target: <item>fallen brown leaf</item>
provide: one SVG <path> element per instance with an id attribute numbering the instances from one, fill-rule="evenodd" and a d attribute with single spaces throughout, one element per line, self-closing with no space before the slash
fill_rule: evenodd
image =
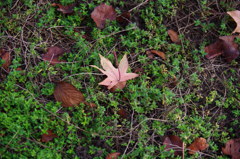
<path id="1" fill-rule="evenodd" d="M 223 154 L 224 154 L 228 155 L 232 157 L 232 159 L 239 159 L 240 157 L 240 138 L 236 139 L 232 139 L 228 141 L 222 149 Z"/>
<path id="2" fill-rule="evenodd" d="M 49 61 L 50 63 L 50 64 L 54 65 L 54 64 L 63 62 L 65 61 L 61 61 L 60 62 L 59 57 L 65 53 L 66 51 L 64 49 L 57 46 L 52 46 L 54 47 L 49 47 L 46 54 L 43 55 L 42 58 L 44 61 Z"/>
<path id="3" fill-rule="evenodd" d="M 16 68 L 16 71 L 20 71 L 24 70 L 20 67 Z"/>
<path id="4" fill-rule="evenodd" d="M 223 55 L 228 63 L 229 62 L 230 62 L 238 57 L 239 55 L 238 45 L 234 42 L 235 37 L 238 37 L 236 36 L 221 36 L 216 42 L 205 47 L 205 52 L 207 53 L 206 57 L 207 59 L 211 59 L 220 55 Z"/>
<path id="5" fill-rule="evenodd" d="M 105 26 L 106 20 L 115 20 L 117 15 L 115 9 L 111 6 L 107 5 L 103 3 L 103 4 L 100 5 L 94 8 L 93 12 L 91 13 L 91 17 L 94 21 L 96 24 L 98 28 L 103 29 Z"/>
<path id="6" fill-rule="evenodd" d="M 83 94 L 79 91 L 72 85 L 66 82 L 57 82 L 54 92 L 54 96 L 56 100 L 56 101 L 61 102 L 63 107 L 71 107 L 79 105 L 81 103 L 85 103 L 85 100 Z"/>
<path id="7" fill-rule="evenodd" d="M 117 113 L 119 115 L 120 115 L 121 118 L 127 118 L 129 116 L 128 112 L 124 109 L 119 109 Z"/>
<path id="8" fill-rule="evenodd" d="M 227 12 L 234 20 L 235 21 L 237 25 L 234 31 L 233 32 L 233 33 L 237 32 L 240 33 L 240 11 L 238 10 L 234 10 L 236 11 L 231 11 Z"/>
<path id="9" fill-rule="evenodd" d="M 47 133 L 48 134 L 43 134 L 41 140 L 41 142 L 48 142 L 52 140 L 53 140 L 53 138 L 59 137 L 57 135 L 52 132 L 52 130 L 48 130 Z"/>
<path id="10" fill-rule="evenodd" d="M 75 4 L 71 4 L 66 6 L 60 5 L 62 4 L 53 3 L 52 6 L 57 6 L 58 8 L 59 9 L 56 9 L 64 14 L 72 14 L 74 11 Z"/>
<path id="11" fill-rule="evenodd" d="M 196 139 L 195 140 L 188 148 L 189 150 L 190 148 L 189 153 L 190 154 L 195 154 L 196 152 L 205 150 L 209 145 L 207 143 L 206 139 L 205 139 L 201 137 Z"/>
<path id="12" fill-rule="evenodd" d="M 166 56 L 164 52 L 159 51 L 155 50 L 150 50 L 146 51 L 146 53 L 150 59 L 153 59 L 153 54 L 154 54 L 160 57 L 164 60 L 166 60 Z"/>
<path id="13" fill-rule="evenodd" d="M 171 29 L 167 31 L 169 36 L 170 36 L 170 38 L 172 41 L 173 42 L 177 44 L 180 44 L 180 40 L 178 35 L 176 31 L 175 33 L 175 31 Z"/>
<path id="14" fill-rule="evenodd" d="M 144 73 L 144 69 L 142 68 L 137 68 L 134 70 L 134 74 L 135 73 L 143 74 Z"/>
<path id="15" fill-rule="evenodd" d="M 8 69 L 11 64 L 11 58 L 10 53 L 4 50 L 5 49 L 0 49 L 0 58 L 5 61 L 2 65 L 1 67 L 5 69 L 6 71 L 10 71 Z"/>
<path id="16" fill-rule="evenodd" d="M 173 87 L 177 86 L 178 82 L 176 76 L 172 76 L 174 77 L 169 78 L 169 83 L 168 83 L 170 88 L 175 88 Z"/>
<path id="17" fill-rule="evenodd" d="M 96 108 L 98 106 L 94 103 L 89 103 L 85 102 L 83 103 L 91 107 L 92 108 Z"/>
<path id="18" fill-rule="evenodd" d="M 125 26 L 129 24 L 131 16 L 130 12 L 125 12 L 120 15 L 116 17 L 116 20 L 120 25 Z"/>
<path id="19" fill-rule="evenodd" d="M 182 155 L 183 147 L 183 143 L 181 139 L 177 136 L 173 135 L 167 135 L 169 136 L 165 136 L 164 140 L 163 145 L 165 145 L 165 149 L 166 151 L 170 151 L 171 149 L 174 150 L 174 155 Z"/>
<path id="20" fill-rule="evenodd" d="M 117 152 L 112 153 L 108 154 L 109 155 L 105 158 L 108 159 L 117 159 L 118 157 L 121 153 Z"/>

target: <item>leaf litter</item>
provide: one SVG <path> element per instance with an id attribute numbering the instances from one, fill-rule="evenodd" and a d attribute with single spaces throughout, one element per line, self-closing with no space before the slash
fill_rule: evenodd
<path id="1" fill-rule="evenodd" d="M 126 83 L 126 81 L 135 78 L 139 76 L 139 75 L 135 73 L 127 73 L 128 68 L 129 66 L 126 53 L 125 55 L 124 55 L 119 64 L 118 68 L 115 68 L 111 62 L 107 59 L 101 55 L 99 54 L 101 60 L 101 64 L 103 68 L 103 69 L 100 68 L 94 65 L 90 65 L 93 67 L 97 69 L 107 76 L 107 78 L 103 81 L 98 84 L 101 85 L 107 86 L 107 87 L 109 90 L 113 88 L 115 85 L 118 89 L 122 89 L 125 87 Z"/>
<path id="2" fill-rule="evenodd" d="M 115 20 L 117 16 L 117 14 L 115 10 L 112 6 L 107 5 L 103 3 L 102 4 L 94 8 L 93 12 L 91 13 L 91 17 L 94 21 L 96 24 L 98 28 L 103 29 L 105 26 L 106 20 Z"/>

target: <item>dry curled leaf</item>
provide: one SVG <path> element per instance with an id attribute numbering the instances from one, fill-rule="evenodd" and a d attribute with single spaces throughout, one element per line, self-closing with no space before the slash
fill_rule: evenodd
<path id="1" fill-rule="evenodd" d="M 169 136 L 165 136 L 164 140 L 163 145 L 165 145 L 165 148 L 163 148 L 167 151 L 170 151 L 171 149 L 174 150 L 174 155 L 182 155 L 183 147 L 183 143 L 181 139 L 177 136 L 173 135 L 167 135 Z"/>
<path id="2" fill-rule="evenodd" d="M 235 21 L 237 25 L 234 31 L 233 32 L 233 33 L 237 32 L 240 33 L 240 11 L 238 10 L 234 10 L 236 11 L 231 11 L 227 12 L 234 20 Z"/>
<path id="3" fill-rule="evenodd" d="M 172 41 L 173 42 L 177 44 L 180 44 L 180 40 L 178 35 L 176 31 L 175 33 L 175 31 L 171 29 L 167 31 L 169 36 L 170 36 L 170 38 Z"/>
<path id="4" fill-rule="evenodd" d="M 178 82 L 177 78 L 175 77 L 177 76 L 174 76 L 169 78 L 169 83 L 168 84 L 170 85 L 167 85 L 171 88 L 173 88 L 177 86 Z"/>
<path id="5" fill-rule="evenodd" d="M 131 16 L 130 12 L 125 12 L 120 15 L 116 17 L 116 20 L 120 25 L 125 26 L 129 24 Z"/>
<path id="6" fill-rule="evenodd" d="M 115 9 L 111 6 L 107 5 L 103 3 L 103 4 L 100 5 L 94 8 L 93 12 L 91 13 L 91 17 L 94 21 L 96 24 L 98 28 L 103 29 L 105 26 L 106 20 L 115 20 L 117 15 Z"/>
<path id="7" fill-rule="evenodd" d="M 79 91 L 72 85 L 66 82 L 57 82 L 54 92 L 54 96 L 56 100 L 56 101 L 61 102 L 63 107 L 70 107 L 79 105 L 81 103 L 85 103 L 85 100 L 83 94 Z"/>
<path id="8" fill-rule="evenodd" d="M 101 69 L 98 67 L 94 65 L 90 65 L 95 68 L 96 68 L 102 72 L 103 74 L 107 75 L 107 78 L 103 81 L 99 83 L 99 85 L 103 85 L 108 87 L 109 90 L 113 88 L 114 89 L 122 89 L 125 87 L 126 83 L 126 81 L 134 78 L 138 77 L 138 74 L 134 73 L 127 73 L 127 70 L 129 66 L 127 59 L 127 55 L 124 55 L 124 56 L 121 60 L 118 68 L 115 68 L 110 61 L 101 55 L 99 55 L 101 60 L 101 64 L 103 68 L 104 69 Z"/>
<path id="9" fill-rule="evenodd" d="M 154 54 L 160 57 L 164 60 L 166 60 L 166 56 L 164 52 L 159 51 L 155 50 L 150 50 L 146 51 L 146 53 L 150 59 L 153 59 L 153 54 Z"/>
<path id="10" fill-rule="evenodd" d="M 52 130 L 48 130 L 47 133 L 48 134 L 43 134 L 41 138 L 41 142 L 48 142 L 52 140 L 53 140 L 53 138 L 59 137 L 57 135 L 52 132 Z"/>
<path id="11" fill-rule="evenodd" d="M 54 65 L 54 64 L 63 62 L 65 61 L 61 61 L 60 62 L 59 57 L 65 53 L 66 51 L 64 49 L 57 46 L 52 46 L 54 47 L 49 47 L 46 54 L 43 55 L 42 58 L 44 61 L 49 61 L 50 63 L 50 64 Z"/>
<path id="12" fill-rule="evenodd" d="M 195 139 L 195 141 L 188 147 L 189 151 L 189 154 L 195 154 L 196 152 L 205 150 L 209 145 L 207 143 L 206 139 L 202 138 L 199 138 Z"/>
<path id="13" fill-rule="evenodd" d="M 128 112 L 124 109 L 119 109 L 117 113 L 119 115 L 120 115 L 121 118 L 127 118 L 129 116 Z"/>
<path id="14" fill-rule="evenodd" d="M 236 139 L 232 139 L 228 141 L 222 149 L 223 154 L 229 155 L 233 158 L 231 159 L 239 159 L 240 157 L 240 138 Z"/>
<path id="15" fill-rule="evenodd" d="M 0 49 L 0 58 L 5 61 L 2 65 L 1 67 L 8 71 L 8 69 L 11 63 L 11 58 L 10 53 L 4 50 L 5 49 Z"/>
<path id="16" fill-rule="evenodd" d="M 56 9 L 64 14 L 72 14 L 74 11 L 75 4 L 71 4 L 66 6 L 60 5 L 62 4 L 53 3 L 52 6 L 57 6 L 58 8 L 59 9 Z"/>
<path id="17" fill-rule="evenodd" d="M 207 53 L 206 57 L 207 59 L 211 59 L 220 55 L 223 55 L 226 61 L 229 62 L 230 62 L 238 57 L 239 55 L 238 45 L 234 42 L 235 37 L 238 37 L 236 36 L 221 36 L 216 42 L 205 47 L 205 52 Z"/>
<path id="18" fill-rule="evenodd" d="M 118 157 L 121 153 L 117 152 L 112 153 L 108 154 L 109 155 L 105 158 L 108 159 L 117 159 Z"/>
<path id="19" fill-rule="evenodd" d="M 135 73 L 143 74 L 144 73 L 144 69 L 142 68 L 137 68 L 134 70 L 134 74 Z"/>
<path id="20" fill-rule="evenodd" d="M 85 102 L 83 103 L 91 107 L 92 108 L 96 108 L 98 106 L 94 103 L 89 103 Z"/>

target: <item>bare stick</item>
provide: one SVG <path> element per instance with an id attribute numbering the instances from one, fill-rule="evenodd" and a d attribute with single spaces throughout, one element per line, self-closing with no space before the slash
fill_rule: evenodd
<path id="1" fill-rule="evenodd" d="M 149 0 L 145 0 L 145 1 L 139 4 L 133 8 L 128 11 L 129 12 L 133 11 L 133 10 L 138 8 L 142 6 L 143 5 L 147 4 Z"/>

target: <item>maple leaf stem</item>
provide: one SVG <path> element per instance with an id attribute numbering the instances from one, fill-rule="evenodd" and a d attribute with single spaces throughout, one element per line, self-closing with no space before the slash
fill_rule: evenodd
<path id="1" fill-rule="evenodd" d="M 116 65 L 118 69 L 119 77 L 118 81 L 120 81 L 121 77 L 121 73 L 120 73 L 118 60 L 117 55 L 115 51 L 113 51 L 114 57 L 115 57 Z"/>
<path id="2" fill-rule="evenodd" d="M 119 69 L 118 67 L 119 79 L 118 81 L 120 81 L 121 78 L 121 74 Z"/>
<path id="3" fill-rule="evenodd" d="M 117 68 L 119 65 L 117 55 L 115 51 L 113 51 L 113 52 L 115 59 Z"/>

